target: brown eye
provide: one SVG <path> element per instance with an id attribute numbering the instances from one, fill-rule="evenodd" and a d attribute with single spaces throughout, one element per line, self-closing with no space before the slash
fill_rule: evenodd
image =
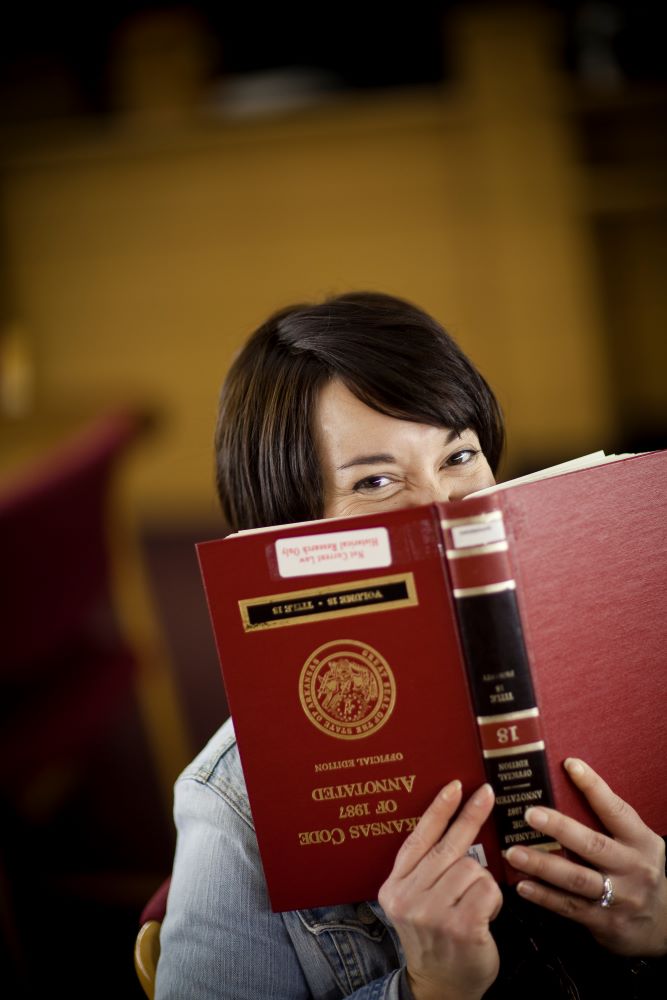
<path id="1" fill-rule="evenodd" d="M 462 449 L 449 457 L 447 464 L 450 465 L 462 465 L 467 463 L 479 453 L 476 449 Z"/>
<path id="2" fill-rule="evenodd" d="M 391 481 L 387 476 L 378 475 L 366 477 L 358 482 L 353 487 L 354 491 L 371 491 L 379 489 L 389 484 Z"/>

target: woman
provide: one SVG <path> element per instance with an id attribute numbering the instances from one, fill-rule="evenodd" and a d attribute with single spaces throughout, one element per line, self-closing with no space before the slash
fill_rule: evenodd
<path id="1" fill-rule="evenodd" d="M 493 807 L 493 792 L 486 784 L 462 804 L 460 783 L 454 781 L 441 792 L 403 844 L 377 901 L 282 914 L 271 913 L 230 719 L 177 781 L 175 811 L 178 839 L 169 903 L 162 929 L 157 998 L 233 998 L 237 1000 L 353 997 L 404 1000 L 493 997 L 582 997 L 605 994 L 651 998 L 661 987 L 667 943 L 667 884 L 663 841 L 580 760 L 566 761 L 567 772 L 600 817 L 609 835 L 599 835 L 553 810 L 533 807 L 525 815 L 530 826 L 546 830 L 582 859 L 582 863 L 524 848 L 512 848 L 507 858 L 526 877 L 504 896 L 491 875 L 465 854 Z M 234 362 L 222 392 L 216 441 L 218 490 L 226 519 L 233 529 L 376 511 L 457 498 L 492 484 L 504 441 L 499 407 L 488 385 L 444 330 L 428 315 L 406 302 L 383 294 L 357 293 L 280 311 L 255 332 Z"/>

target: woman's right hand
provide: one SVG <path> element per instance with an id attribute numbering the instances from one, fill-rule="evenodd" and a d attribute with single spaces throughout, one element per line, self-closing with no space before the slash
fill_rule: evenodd
<path id="1" fill-rule="evenodd" d="M 498 973 L 499 957 L 489 926 L 503 903 L 499 887 L 487 870 L 466 854 L 492 810 L 494 797 L 491 787 L 485 784 L 467 801 L 457 818 L 450 823 L 461 801 L 461 783 L 454 780 L 443 789 L 422 816 L 417 826 L 398 851 L 392 872 L 380 889 L 379 902 L 396 929 L 404 949 L 409 984 L 415 1000 L 478 1000 L 494 981 Z"/>

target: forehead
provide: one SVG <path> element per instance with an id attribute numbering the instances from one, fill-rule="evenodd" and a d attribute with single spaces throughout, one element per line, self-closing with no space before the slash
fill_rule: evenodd
<path id="1" fill-rule="evenodd" d="M 319 392 L 316 404 L 315 422 L 319 429 L 332 432 L 352 430 L 360 421 L 368 429 L 376 427 L 381 430 L 385 421 L 393 419 L 368 406 L 356 397 L 340 380 L 334 379 L 323 386 Z"/>
<path id="2" fill-rule="evenodd" d="M 320 390 L 315 411 L 315 433 L 317 446 L 322 460 L 325 464 L 337 468 L 342 464 L 362 455 L 379 454 L 394 455 L 408 449 L 427 449 L 431 447 L 442 447 L 448 432 L 444 428 L 391 417 L 364 404 L 341 381 L 335 380 L 328 383 Z"/>

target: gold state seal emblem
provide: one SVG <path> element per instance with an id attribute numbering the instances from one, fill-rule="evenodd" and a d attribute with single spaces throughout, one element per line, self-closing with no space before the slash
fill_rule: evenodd
<path id="1" fill-rule="evenodd" d="M 326 643 L 313 652 L 302 668 L 299 681 L 299 693 L 302 706 L 309 720 L 320 730 L 335 738 L 351 740 L 363 738 L 378 730 L 389 718 L 395 705 L 396 691 L 394 676 L 386 660 L 373 648 L 355 640 L 341 640 Z"/>

